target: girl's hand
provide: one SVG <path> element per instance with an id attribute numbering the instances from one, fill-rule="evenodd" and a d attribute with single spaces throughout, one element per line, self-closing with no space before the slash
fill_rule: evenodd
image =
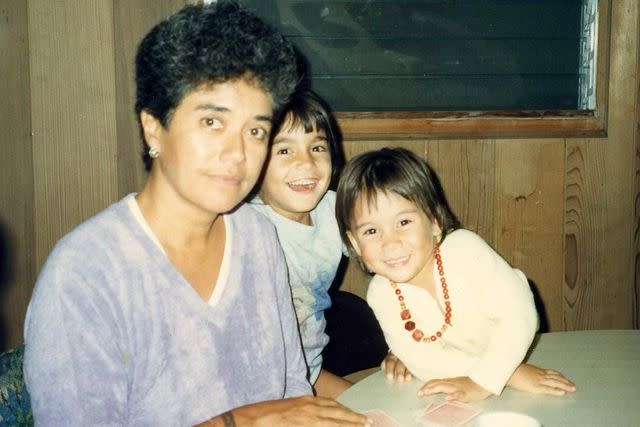
<path id="1" fill-rule="evenodd" d="M 532 365 L 523 362 L 514 372 L 507 384 L 514 389 L 526 392 L 541 394 L 546 394 L 560 396 L 577 391 L 576 390 L 575 384 L 568 379 L 561 373 L 552 369 L 545 369 Z"/>
<path id="2" fill-rule="evenodd" d="M 473 402 L 482 400 L 490 396 L 491 393 L 473 381 L 467 376 L 459 377 L 440 379 L 434 379 L 427 382 L 418 392 L 419 397 L 441 393 L 444 394 L 447 401 L 452 400 L 463 402 Z"/>
<path id="3" fill-rule="evenodd" d="M 391 352 L 390 351 L 380 365 L 382 370 L 385 371 L 387 379 L 393 380 L 397 380 L 398 382 L 411 381 L 413 378 L 412 374 L 407 369 L 402 361 Z"/>

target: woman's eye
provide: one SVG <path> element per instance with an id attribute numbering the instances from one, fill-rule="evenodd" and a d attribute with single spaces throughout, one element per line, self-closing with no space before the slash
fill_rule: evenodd
<path id="1" fill-rule="evenodd" d="M 368 229 L 364 230 L 363 235 L 374 235 L 376 232 L 376 230 L 372 228 L 370 229 Z"/>
<path id="2" fill-rule="evenodd" d="M 327 150 L 327 146 L 325 145 L 316 145 L 318 146 L 314 146 L 312 149 L 313 152 L 326 152 Z"/>
<path id="3" fill-rule="evenodd" d="M 404 219 L 400 221 L 400 225 L 403 226 L 405 226 L 411 223 L 411 220 L 405 219 Z"/>
<path id="4" fill-rule="evenodd" d="M 289 149 L 287 148 L 283 148 L 276 151 L 276 155 L 285 155 L 289 154 Z"/>
<path id="5" fill-rule="evenodd" d="M 262 140 L 266 139 L 268 135 L 268 133 L 265 129 L 261 128 L 251 128 L 250 133 L 253 137 L 257 139 Z"/>
<path id="6" fill-rule="evenodd" d="M 215 129 L 219 129 L 222 127 L 222 123 L 217 119 L 208 117 L 201 120 L 206 127 L 214 128 Z"/>

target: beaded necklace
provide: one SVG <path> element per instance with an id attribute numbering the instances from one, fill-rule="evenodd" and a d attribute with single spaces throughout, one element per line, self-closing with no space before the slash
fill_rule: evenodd
<path id="1" fill-rule="evenodd" d="M 436 262 L 444 299 L 445 309 L 445 319 L 441 328 L 430 336 L 424 334 L 421 330 L 416 328 L 416 325 L 412 318 L 410 310 L 408 309 L 401 291 L 395 282 L 390 281 L 390 284 L 398 298 L 400 305 L 400 317 L 405 323 L 405 329 L 411 333 L 412 337 L 415 341 L 428 343 L 435 342 L 451 326 L 452 307 L 449 299 L 449 295 L 440 252 L 438 247 L 434 251 L 434 255 Z"/>

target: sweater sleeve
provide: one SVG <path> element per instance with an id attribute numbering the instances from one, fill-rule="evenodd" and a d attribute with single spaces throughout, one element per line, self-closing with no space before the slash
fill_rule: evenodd
<path id="1" fill-rule="evenodd" d="M 25 324 L 25 356 L 24 367 L 26 383 L 30 393 L 34 419 L 38 425 L 127 425 L 127 354 L 121 350 L 118 328 L 111 305 L 99 284 L 100 275 L 90 278 L 74 272 L 71 263 L 53 257 L 47 264 L 39 278 L 34 295 L 29 307 Z"/>
<path id="2" fill-rule="evenodd" d="M 492 326 L 485 349 L 469 372 L 469 377 L 475 382 L 494 394 L 500 394 L 511 375 L 524 358 L 536 332 L 538 319 L 532 294 L 525 276 L 521 271 L 513 268 L 479 237 L 474 235 L 476 241 L 471 241 L 467 248 L 474 252 L 467 255 L 470 262 L 468 272 L 482 289 L 479 305 L 485 316 L 490 319 Z"/>

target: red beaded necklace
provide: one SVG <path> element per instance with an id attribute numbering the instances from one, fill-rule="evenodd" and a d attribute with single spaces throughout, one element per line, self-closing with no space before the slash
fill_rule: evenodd
<path id="1" fill-rule="evenodd" d="M 415 341 L 428 343 L 436 341 L 451 326 L 452 307 L 449 299 L 449 295 L 440 252 L 438 247 L 434 251 L 434 255 L 436 262 L 444 299 L 445 309 L 445 320 L 441 328 L 431 336 L 426 336 L 421 330 L 416 328 L 416 324 L 411 318 L 411 314 L 405 303 L 404 298 L 400 289 L 395 282 L 389 282 L 398 298 L 400 305 L 400 317 L 405 323 L 405 329 L 412 334 L 412 337 Z"/>

